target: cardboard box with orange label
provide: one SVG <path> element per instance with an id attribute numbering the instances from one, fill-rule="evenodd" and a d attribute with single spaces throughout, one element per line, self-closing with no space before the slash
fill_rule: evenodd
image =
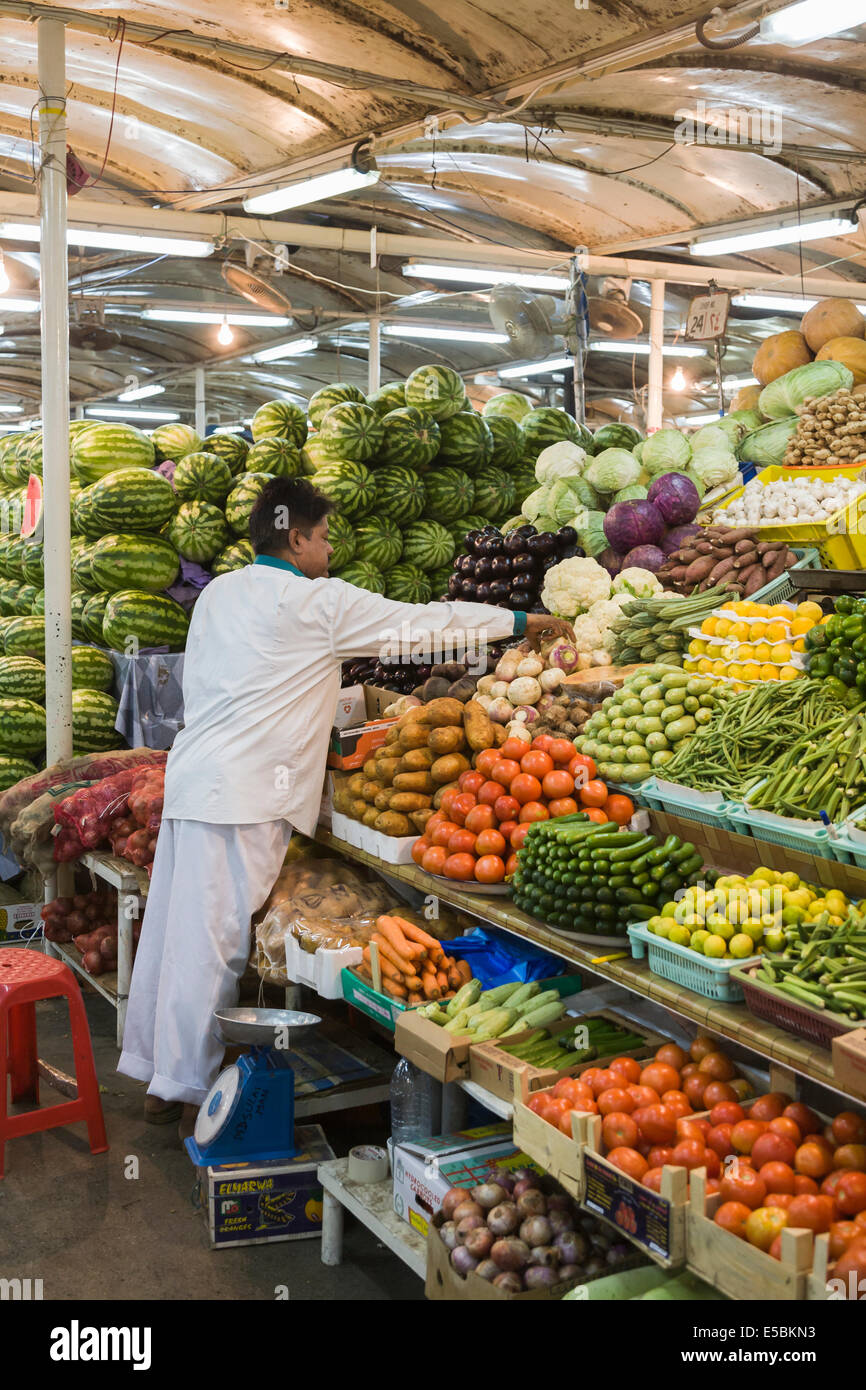
<path id="1" fill-rule="evenodd" d="M 356 685 L 340 691 L 331 734 L 327 763 L 329 767 L 344 771 L 357 770 L 385 742 L 387 733 L 396 720 L 382 718 L 382 711 L 399 697 L 393 692 L 367 685 Z"/>

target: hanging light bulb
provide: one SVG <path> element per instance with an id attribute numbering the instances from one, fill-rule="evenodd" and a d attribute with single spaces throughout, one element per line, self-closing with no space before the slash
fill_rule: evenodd
<path id="1" fill-rule="evenodd" d="M 0 252 L 0 294 L 6 293 L 10 287 L 9 279 L 5 267 L 5 261 L 2 252 Z"/>
<path id="2" fill-rule="evenodd" d="M 682 392 L 686 389 L 687 383 L 687 379 L 682 369 L 677 367 L 670 380 L 670 388 L 676 392 Z"/>
<path id="3" fill-rule="evenodd" d="M 228 346 L 234 341 L 234 334 L 228 323 L 227 318 L 224 316 L 217 335 L 218 342 L 224 346 Z"/>

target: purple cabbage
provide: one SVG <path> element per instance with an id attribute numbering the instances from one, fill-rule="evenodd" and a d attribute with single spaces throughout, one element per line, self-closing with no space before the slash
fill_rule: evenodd
<path id="1" fill-rule="evenodd" d="M 627 553 L 622 562 L 622 569 L 636 567 L 656 573 L 666 561 L 666 553 L 656 545 L 642 545 L 635 547 Z"/>
<path id="2" fill-rule="evenodd" d="M 700 496 L 693 482 L 682 473 L 670 472 L 657 476 L 650 485 L 647 496 L 647 501 L 657 508 L 668 527 L 674 527 L 695 521 L 700 505 Z"/>
<path id="3" fill-rule="evenodd" d="M 633 500 L 614 504 L 606 514 L 603 525 L 604 534 L 610 545 L 617 553 L 624 555 L 638 546 L 657 546 L 666 531 L 665 519 L 659 509 L 648 500 Z"/>
<path id="4" fill-rule="evenodd" d="M 612 578 L 616 576 L 622 567 L 622 556 L 615 551 L 610 546 L 595 557 L 598 563 L 602 565 Z"/>
<path id="5" fill-rule="evenodd" d="M 668 531 L 660 543 L 661 548 L 666 556 L 672 555 L 674 551 L 687 544 L 692 538 L 701 533 L 702 527 L 695 522 L 675 527 Z"/>

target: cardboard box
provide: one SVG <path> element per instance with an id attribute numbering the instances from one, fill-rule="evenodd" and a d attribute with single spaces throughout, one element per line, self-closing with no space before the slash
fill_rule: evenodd
<path id="1" fill-rule="evenodd" d="M 342 997 L 355 1008 L 364 1013 L 387 1029 L 393 1031 L 399 1016 L 406 1011 L 409 1006 L 383 992 L 376 991 L 371 984 L 350 968 L 344 968 L 341 972 Z"/>
<path id="2" fill-rule="evenodd" d="M 39 931 L 42 903 L 24 902 L 0 906 L 0 944 L 13 945 L 21 945 Z"/>
<path id="3" fill-rule="evenodd" d="M 866 1100 L 866 1026 L 840 1035 L 832 1040 L 832 1053 L 835 1085 L 837 1089 L 845 1093 Z"/>
<path id="4" fill-rule="evenodd" d="M 392 719 L 382 719 L 382 711 L 398 697 L 394 692 L 382 690 L 378 687 L 357 685 L 340 690 L 331 735 L 327 766 L 345 771 L 358 769 L 384 743 L 388 730 L 396 721 Z"/>
<path id="5" fill-rule="evenodd" d="M 397 1215 L 424 1235 L 449 1188 L 453 1186 L 473 1187 L 479 1184 L 494 1165 L 503 1164 L 509 1167 L 536 1167 L 527 1156 L 515 1148 L 509 1124 L 498 1123 L 456 1133 L 393 1146 L 391 1152 L 394 1209 Z"/>
<path id="6" fill-rule="evenodd" d="M 431 1223 L 428 1232 L 427 1273 L 425 1285 L 425 1294 L 428 1300 L 439 1301 L 469 1300 L 474 1301 L 530 1301 L 561 1299 L 564 1293 L 582 1280 L 574 1279 L 560 1284 L 551 1289 L 539 1289 L 518 1293 L 513 1293 L 498 1287 L 472 1273 L 465 1277 L 458 1274 L 450 1263 L 450 1252 L 440 1237 L 435 1223 Z"/>
<path id="7" fill-rule="evenodd" d="M 294 1158 L 263 1163 L 221 1165 L 199 1170 L 203 1193 L 207 1199 L 203 1206 L 206 1215 L 211 1248 L 218 1249 L 262 1243 L 314 1238 L 321 1235 L 323 1192 L 317 1177 L 318 1164 L 335 1158 L 320 1125 L 300 1126 L 296 1131 L 299 1152 Z"/>

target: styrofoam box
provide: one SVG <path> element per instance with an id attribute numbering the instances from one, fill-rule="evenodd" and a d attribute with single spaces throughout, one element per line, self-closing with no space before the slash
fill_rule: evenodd
<path id="1" fill-rule="evenodd" d="M 417 834 L 403 837 L 387 836 L 341 814 L 334 812 L 331 829 L 334 836 L 357 848 L 361 849 L 386 863 L 401 864 L 412 862 L 412 848 L 419 837 Z"/>
<path id="2" fill-rule="evenodd" d="M 360 947 L 348 946 L 337 949 L 319 949 L 313 953 L 305 952 L 289 929 L 285 935 L 286 974 L 289 979 L 297 983 L 306 985 L 315 990 L 320 997 L 328 999 L 339 999 L 343 997 L 341 977 L 342 968 L 359 964 L 364 955 Z"/>

